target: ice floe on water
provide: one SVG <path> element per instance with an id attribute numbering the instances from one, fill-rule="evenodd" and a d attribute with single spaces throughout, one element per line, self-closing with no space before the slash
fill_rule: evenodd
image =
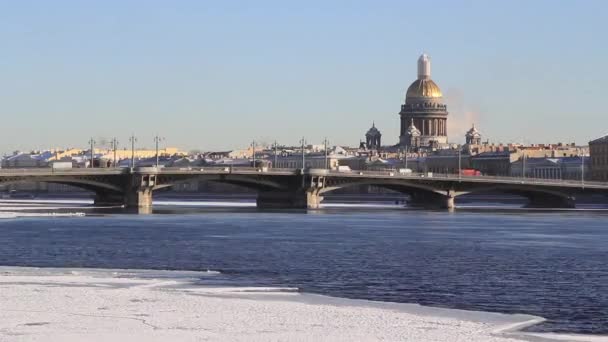
<path id="1" fill-rule="evenodd" d="M 10 219 L 22 217 L 64 217 L 85 216 L 85 214 L 82 210 L 87 209 L 86 205 L 91 202 L 87 200 L 26 200 L 2 199 L 0 202 L 0 219 Z"/>
<path id="2" fill-rule="evenodd" d="M 0 211 L 0 219 L 9 219 L 23 217 L 76 217 L 85 216 L 85 212 L 47 212 L 37 213 L 15 212 L 4 212 Z"/>
<path id="3" fill-rule="evenodd" d="M 159 200 L 154 201 L 154 206 L 177 206 L 210 207 L 255 207 L 256 203 L 252 201 L 181 201 Z"/>
<path id="4" fill-rule="evenodd" d="M 523 327 L 543 321 L 541 317 L 432 308 L 411 304 L 386 303 L 336 298 L 302 293 L 296 288 L 206 286 L 204 280 L 219 275 L 217 271 L 198 272 L 182 271 L 77 269 L 0 267 L 0 341 L 168 341 L 372 341 L 382 340 L 405 341 L 444 341 L 491 342 L 536 340 L 607 341 L 605 336 L 571 336 L 552 334 L 528 334 L 518 331 Z"/>
<path id="5" fill-rule="evenodd" d="M 77 204 L 84 205 L 93 204 L 93 199 L 40 199 L 36 198 L 34 199 L 0 199 L 0 205 L 11 204 L 15 205 L 24 204 L 30 205 L 35 204 L 43 205 L 50 204 L 68 204 L 72 205 Z"/>

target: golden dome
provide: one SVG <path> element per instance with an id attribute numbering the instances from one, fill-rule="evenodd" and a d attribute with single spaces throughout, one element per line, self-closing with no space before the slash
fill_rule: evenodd
<path id="1" fill-rule="evenodd" d="M 442 98 L 442 93 L 437 84 L 430 79 L 426 78 L 422 78 L 415 81 L 410 85 L 406 93 L 406 98 L 419 98 L 423 97 L 430 98 Z"/>

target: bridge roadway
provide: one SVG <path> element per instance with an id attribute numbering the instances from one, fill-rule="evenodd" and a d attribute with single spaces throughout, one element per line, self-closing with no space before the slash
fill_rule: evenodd
<path id="1" fill-rule="evenodd" d="M 482 192 L 500 192 L 520 195 L 528 198 L 530 207 L 575 207 L 575 196 L 583 194 L 599 194 L 608 195 L 608 182 L 589 182 L 565 180 L 483 176 L 460 176 L 456 174 L 429 174 L 410 173 L 404 174 L 392 171 L 341 171 L 318 169 L 267 169 L 229 166 L 223 167 L 172 168 L 143 167 L 132 169 L 127 168 L 21 169 L 0 169 L 0 184 L 4 185 L 22 182 L 42 182 L 66 184 L 83 188 L 94 192 L 96 205 L 123 205 L 127 207 L 144 208 L 152 206 L 152 192 L 183 182 L 196 180 L 219 182 L 249 187 L 258 190 L 257 207 L 266 208 L 318 208 L 323 198 L 323 194 L 337 189 L 354 186 L 373 185 L 401 192 L 410 195 L 410 205 L 439 208 L 453 208 L 455 198 L 464 194 Z"/>

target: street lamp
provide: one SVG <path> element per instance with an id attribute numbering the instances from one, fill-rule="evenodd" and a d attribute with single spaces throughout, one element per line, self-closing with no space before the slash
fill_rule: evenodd
<path id="1" fill-rule="evenodd" d="M 113 166 L 115 169 L 117 165 L 116 150 L 117 152 L 118 143 L 117 139 L 114 137 L 111 142 L 111 147 L 113 151 Z"/>
<path id="2" fill-rule="evenodd" d="M 274 146 L 274 162 L 273 167 L 277 168 L 278 152 L 278 144 L 276 140 L 275 139 Z"/>
<path id="3" fill-rule="evenodd" d="M 94 166 L 94 144 L 96 143 L 92 137 L 91 138 L 89 141 L 90 147 L 90 157 L 91 159 L 90 164 L 90 168 L 93 168 Z"/>
<path id="4" fill-rule="evenodd" d="M 462 150 L 460 145 L 458 145 L 458 178 L 460 182 L 462 174 L 461 169 L 461 152 Z"/>
<path id="5" fill-rule="evenodd" d="M 325 159 L 324 161 L 325 169 L 329 169 L 328 160 L 328 141 L 326 137 L 324 140 Z"/>
<path id="6" fill-rule="evenodd" d="M 160 167 L 159 166 L 159 144 L 160 142 L 165 140 L 165 138 L 163 137 L 158 136 L 158 133 L 154 138 L 155 143 L 156 161 L 156 168 Z"/>
<path id="7" fill-rule="evenodd" d="M 255 140 L 251 142 L 252 152 L 252 167 L 255 167 L 256 158 L 255 149 L 256 145 Z"/>
<path id="8" fill-rule="evenodd" d="M 133 133 L 132 135 L 129 139 L 129 140 L 131 143 L 132 154 L 131 159 L 131 168 L 134 168 L 135 166 L 135 142 L 137 142 L 137 138 L 136 138 Z"/>
<path id="9" fill-rule="evenodd" d="M 304 137 L 302 137 L 301 141 L 302 157 L 302 169 L 305 169 L 305 146 L 306 142 Z"/>
<path id="10" fill-rule="evenodd" d="M 523 152 L 522 155 L 522 177 L 525 182 L 526 174 L 526 165 L 525 167 L 526 157 L 525 152 Z"/>
<path id="11" fill-rule="evenodd" d="M 581 154 L 581 185 L 584 187 L 584 156 L 585 158 L 584 153 L 583 151 Z"/>

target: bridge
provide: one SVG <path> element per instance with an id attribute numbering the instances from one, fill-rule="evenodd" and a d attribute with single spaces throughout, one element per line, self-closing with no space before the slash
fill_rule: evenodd
<path id="1" fill-rule="evenodd" d="M 528 198 L 528 207 L 565 208 L 574 208 L 576 196 L 583 194 L 599 194 L 608 195 L 608 182 L 592 182 L 505 177 L 477 176 L 460 176 L 456 174 L 436 174 L 400 173 L 392 171 L 340 171 L 320 169 L 273 169 L 246 167 L 161 168 L 144 167 L 135 169 L 123 168 L 23 169 L 0 169 L 0 185 L 24 182 L 42 182 L 64 184 L 78 187 L 94 192 L 96 205 L 118 205 L 130 208 L 148 208 L 152 206 L 154 191 L 188 181 L 210 181 L 243 186 L 257 190 L 257 207 L 262 208 L 319 208 L 324 194 L 342 188 L 363 185 L 374 185 L 407 194 L 411 197 L 409 205 L 431 208 L 453 208 L 458 197 L 469 193 L 496 192 L 519 195 Z"/>

